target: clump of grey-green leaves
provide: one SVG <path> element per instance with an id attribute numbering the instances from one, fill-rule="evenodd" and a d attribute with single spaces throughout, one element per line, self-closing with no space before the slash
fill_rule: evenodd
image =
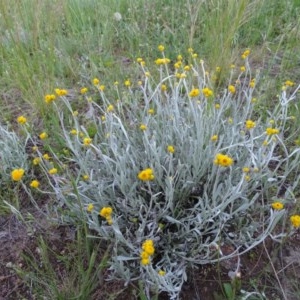
<path id="1" fill-rule="evenodd" d="M 168 292 L 172 299 L 177 297 L 186 278 L 186 270 L 190 265 L 212 263 L 241 255 L 261 243 L 268 237 L 279 240 L 285 233 L 276 226 L 287 214 L 286 209 L 274 210 L 270 204 L 280 198 L 285 203 L 295 203 L 294 191 L 299 185 L 299 148 L 286 146 L 296 137 L 287 130 L 292 126 L 293 118 L 288 115 L 290 106 L 294 106 L 298 88 L 289 87 L 280 94 L 274 104 L 274 109 L 261 116 L 254 109 L 255 84 L 247 62 L 245 71 L 234 77 L 233 70 L 228 84 L 220 94 L 205 94 L 205 87 L 212 92 L 212 84 L 203 62 L 194 60 L 193 66 L 173 72 L 168 65 L 169 60 L 162 60 L 157 62 L 158 82 L 149 74 L 145 64 L 141 65 L 142 81 L 134 84 L 127 80 L 125 85 L 121 84 L 112 86 L 116 97 L 109 100 L 103 87 L 98 90 L 98 96 L 90 90 L 81 97 L 87 100 L 89 124 L 95 129 L 92 136 L 66 96 L 52 102 L 61 120 L 63 136 L 70 154 L 65 161 L 56 161 L 62 168 L 50 181 L 60 202 L 67 206 L 73 218 L 84 218 L 89 226 L 112 245 L 110 264 L 110 279 L 123 279 L 126 283 L 141 279 L 148 294 L 152 290 Z M 146 264 L 141 263 L 142 244 L 147 240 L 152 240 L 155 250 Z M 153 171 L 152 180 L 142 180 L 138 175 L 146 169 Z M 102 209 L 111 207 L 111 212 L 104 217 L 98 214 Z M 226 157 L 224 164 L 217 160 L 218 154 Z M 221 251 L 227 247 L 234 250 L 226 254 Z M 64 105 L 68 113 L 62 113 Z M 71 168 L 65 167 L 70 163 Z"/>

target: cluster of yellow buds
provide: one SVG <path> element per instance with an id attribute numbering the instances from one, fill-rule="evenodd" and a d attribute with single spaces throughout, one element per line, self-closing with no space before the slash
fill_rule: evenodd
<path id="1" fill-rule="evenodd" d="M 146 265 L 150 264 L 150 257 L 154 254 L 155 250 L 153 240 L 147 239 L 142 245 L 142 251 L 140 255 L 142 265 Z"/>
<path id="2" fill-rule="evenodd" d="M 111 207 L 103 207 L 100 212 L 101 213 L 99 213 L 101 217 L 105 218 L 108 224 L 111 225 L 112 225 L 113 221 L 112 220 L 112 216 L 111 216 L 113 211 Z"/>

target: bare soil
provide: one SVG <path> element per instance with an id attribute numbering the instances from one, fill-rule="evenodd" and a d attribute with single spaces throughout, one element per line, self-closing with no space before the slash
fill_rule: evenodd
<path id="1" fill-rule="evenodd" d="M 0 299 L 6 300 L 25 299 L 46 299 L 39 293 L 37 294 L 29 277 L 23 275 L 27 272 L 34 272 L 34 268 L 23 258 L 29 256 L 37 262 L 41 259 L 39 252 L 39 239 L 41 235 L 53 253 L 62 254 L 77 250 L 72 245 L 76 244 L 76 229 L 72 226 L 59 226 L 47 221 L 43 213 L 31 210 L 30 214 L 35 217 L 32 222 L 26 221 L 26 225 L 14 215 L 0 217 Z M 264 293 L 267 299 L 284 299 L 283 292 L 288 300 L 295 300 L 300 299 L 299 290 L 297 283 L 300 279 L 300 234 L 299 232 L 282 244 L 267 239 L 265 246 L 260 246 L 249 253 L 241 257 L 240 280 L 241 288 L 247 291 L 259 291 Z M 228 273 L 236 269 L 237 260 L 224 261 L 218 265 L 206 265 L 193 268 L 188 273 L 188 280 L 183 287 L 180 299 L 195 299 L 213 300 L 226 299 L 223 284 L 232 282 Z M 91 300 L 104 299 L 115 299 L 119 300 L 126 299 L 139 299 L 135 288 L 131 286 L 125 288 L 123 282 L 106 282 L 104 270 L 103 281 L 99 279 L 99 284 L 94 291 Z M 52 259 L 51 263 L 58 276 L 67 276 L 68 270 L 65 270 L 66 266 L 56 259 Z M 158 299 L 163 300 L 169 299 L 167 294 L 161 294 Z M 28 212 L 28 208 L 24 212 L 24 217 Z"/>

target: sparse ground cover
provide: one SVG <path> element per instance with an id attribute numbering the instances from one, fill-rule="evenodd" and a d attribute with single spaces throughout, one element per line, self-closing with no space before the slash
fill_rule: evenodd
<path id="1" fill-rule="evenodd" d="M 297 87 L 299 83 L 299 1 L 162 1 L 31 1 L 13 3 L 2 1 L 0 5 L 1 23 L 1 155 L 0 231 L 1 247 L 1 298 L 6 299 L 166 299 L 178 296 L 183 299 L 298 299 L 299 245 L 298 221 L 299 209 L 298 175 L 299 123 Z"/>

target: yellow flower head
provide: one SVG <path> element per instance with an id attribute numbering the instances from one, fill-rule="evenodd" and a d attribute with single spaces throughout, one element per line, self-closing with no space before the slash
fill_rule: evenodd
<path id="1" fill-rule="evenodd" d="M 140 180 L 145 181 L 149 181 L 154 180 L 155 176 L 154 177 L 153 170 L 150 168 L 146 168 L 148 169 L 145 169 L 139 172 L 138 177 Z"/>
<path id="2" fill-rule="evenodd" d="M 141 130 L 144 131 L 148 128 L 147 127 L 145 124 L 141 124 L 140 127 Z"/>
<path id="3" fill-rule="evenodd" d="M 18 123 L 23 125 L 24 124 L 28 121 L 27 120 L 24 116 L 19 116 L 17 119 L 17 121 Z"/>
<path id="4" fill-rule="evenodd" d="M 79 134 L 77 133 L 79 132 L 75 129 L 72 129 L 70 132 L 70 134 L 75 135 Z"/>
<path id="5" fill-rule="evenodd" d="M 46 160 L 50 160 L 51 156 L 50 158 L 49 154 L 45 153 L 43 156 L 44 159 Z"/>
<path id="6" fill-rule="evenodd" d="M 250 54 L 250 50 L 248 49 L 244 51 L 242 55 L 241 54 L 242 59 L 246 59 L 249 55 Z"/>
<path id="7" fill-rule="evenodd" d="M 170 63 L 170 59 L 166 58 L 159 58 L 155 60 L 155 64 L 160 65 L 164 65 Z"/>
<path id="8" fill-rule="evenodd" d="M 255 86 L 255 79 L 252 79 L 250 82 L 249 86 L 252 88 L 256 87 Z"/>
<path id="9" fill-rule="evenodd" d="M 243 167 L 242 171 L 245 173 L 249 173 L 250 172 L 250 168 L 248 167 Z"/>
<path id="10" fill-rule="evenodd" d="M 167 273 L 163 270 L 159 270 L 158 273 L 160 276 L 163 276 Z"/>
<path id="11" fill-rule="evenodd" d="M 141 264 L 145 266 L 145 265 L 149 265 L 150 263 L 150 258 L 145 258 L 141 259 Z"/>
<path id="12" fill-rule="evenodd" d="M 93 85 L 97 86 L 100 82 L 101 81 L 97 78 L 95 78 L 93 80 L 92 79 Z"/>
<path id="13" fill-rule="evenodd" d="M 82 176 L 83 180 L 87 181 L 88 179 L 89 181 L 89 175 L 86 174 Z"/>
<path id="14" fill-rule="evenodd" d="M 255 122 L 251 120 L 247 120 L 245 123 L 245 127 L 248 129 L 251 129 L 255 127 L 256 125 L 256 123 Z"/>
<path id="15" fill-rule="evenodd" d="M 246 69 L 245 66 L 241 66 L 240 69 L 241 72 L 245 72 Z"/>
<path id="16" fill-rule="evenodd" d="M 113 221 L 111 217 L 112 216 L 108 216 L 106 219 L 107 223 L 110 225 L 114 224 L 113 223 Z"/>
<path id="17" fill-rule="evenodd" d="M 93 211 L 94 207 L 94 205 L 90 203 L 91 204 L 88 204 L 86 211 L 87 209 L 87 212 L 91 213 Z"/>
<path id="18" fill-rule="evenodd" d="M 100 210 L 99 214 L 101 217 L 106 218 L 111 217 L 113 211 L 112 207 L 104 207 Z"/>
<path id="19" fill-rule="evenodd" d="M 153 109 L 149 109 L 148 112 L 149 115 L 153 115 L 155 112 L 155 110 Z"/>
<path id="20" fill-rule="evenodd" d="M 35 157 L 32 162 L 33 162 L 33 165 L 38 165 L 40 163 L 41 159 L 39 157 Z"/>
<path id="21" fill-rule="evenodd" d="M 185 65 L 187 66 L 184 66 L 184 71 L 190 71 L 191 67 L 189 65 Z"/>
<path id="22" fill-rule="evenodd" d="M 274 210 L 281 210 L 285 207 L 284 206 L 282 203 L 277 201 L 278 202 L 273 202 L 271 205 Z"/>
<path id="23" fill-rule="evenodd" d="M 170 145 L 168 145 L 167 150 L 168 152 L 173 153 L 175 152 L 175 150 L 174 146 Z"/>
<path id="24" fill-rule="evenodd" d="M 179 69 L 182 63 L 181 61 L 177 61 L 174 65 L 175 70 L 176 69 Z"/>
<path id="25" fill-rule="evenodd" d="M 251 177 L 248 175 L 246 175 L 245 178 L 246 181 L 250 181 Z"/>
<path id="26" fill-rule="evenodd" d="M 191 97 L 196 97 L 200 94 L 200 90 L 198 89 L 193 88 L 190 92 L 189 95 Z"/>
<path id="27" fill-rule="evenodd" d="M 233 85 L 229 85 L 228 87 L 228 91 L 232 94 L 235 94 L 236 90 L 234 86 Z"/>
<path id="28" fill-rule="evenodd" d="M 295 85 L 296 84 L 292 81 L 288 80 L 286 82 L 285 80 L 285 84 L 284 82 L 285 86 L 287 86 L 291 87 Z"/>
<path id="29" fill-rule="evenodd" d="M 25 172 L 25 170 L 21 168 L 19 169 L 14 169 L 11 173 L 11 177 L 13 181 L 20 181 L 22 178 Z"/>
<path id="30" fill-rule="evenodd" d="M 265 133 L 268 135 L 274 135 L 279 133 L 279 130 L 275 128 L 267 127 L 269 128 L 267 128 Z"/>
<path id="31" fill-rule="evenodd" d="M 232 165 L 233 163 L 233 159 L 227 155 L 225 155 L 218 153 L 220 154 L 217 154 L 214 160 L 214 163 L 217 165 L 224 167 L 228 167 Z"/>
<path id="32" fill-rule="evenodd" d="M 44 99 L 47 104 L 51 103 L 52 102 L 56 99 L 56 96 L 53 94 L 48 94 L 46 95 L 45 95 Z"/>
<path id="33" fill-rule="evenodd" d="M 63 89 L 59 89 L 57 88 L 56 87 L 55 92 L 57 95 L 58 96 L 64 96 L 68 94 L 67 90 Z"/>
<path id="34" fill-rule="evenodd" d="M 202 92 L 207 99 L 208 97 L 213 96 L 213 91 L 210 89 L 206 87 L 202 89 Z"/>
<path id="35" fill-rule="evenodd" d="M 293 227 L 298 228 L 300 227 L 300 215 L 292 215 L 290 218 L 290 220 L 292 224 Z"/>
<path id="36" fill-rule="evenodd" d="M 149 239 L 145 241 L 142 245 L 142 250 L 148 254 L 150 256 L 152 256 L 153 255 L 155 251 L 154 244 L 152 240 Z"/>
<path id="37" fill-rule="evenodd" d="M 48 138 L 48 134 L 46 132 L 42 132 L 39 136 L 40 139 L 43 140 L 47 138 Z"/>
<path id="38" fill-rule="evenodd" d="M 84 87 L 80 89 L 80 93 L 82 94 L 86 94 L 88 92 L 88 88 Z"/>
<path id="39" fill-rule="evenodd" d="M 84 146 L 88 146 L 92 143 L 92 139 L 88 137 L 85 137 L 83 140 L 83 142 Z"/>
<path id="40" fill-rule="evenodd" d="M 124 81 L 124 85 L 127 87 L 130 87 L 131 85 L 131 81 L 128 79 Z"/>
<path id="41" fill-rule="evenodd" d="M 159 45 L 158 48 L 159 51 L 162 52 L 166 49 L 165 48 L 163 45 Z"/>
<path id="42" fill-rule="evenodd" d="M 220 109 L 220 104 L 218 103 L 216 103 L 215 106 L 216 109 Z"/>
<path id="43" fill-rule="evenodd" d="M 218 139 L 218 135 L 214 135 L 211 137 L 211 141 L 217 141 Z"/>
<path id="44" fill-rule="evenodd" d="M 142 251 L 140 255 L 141 260 L 142 259 L 146 259 L 149 258 L 150 255 L 148 253 L 144 251 Z"/>
<path id="45" fill-rule="evenodd" d="M 52 175 L 57 174 L 58 170 L 55 168 L 50 169 L 48 172 L 51 176 Z"/>
<path id="46" fill-rule="evenodd" d="M 107 109 L 107 112 L 111 112 L 114 111 L 114 106 L 113 105 L 109 105 Z"/>
<path id="47" fill-rule="evenodd" d="M 38 180 L 32 180 L 30 184 L 30 187 L 34 188 L 38 188 L 40 184 Z"/>
<path id="48" fill-rule="evenodd" d="M 165 92 L 167 90 L 167 86 L 164 84 L 162 84 L 161 87 L 161 91 Z"/>
<path id="49" fill-rule="evenodd" d="M 105 89 L 105 85 L 100 85 L 99 88 L 99 90 L 103 92 Z"/>

